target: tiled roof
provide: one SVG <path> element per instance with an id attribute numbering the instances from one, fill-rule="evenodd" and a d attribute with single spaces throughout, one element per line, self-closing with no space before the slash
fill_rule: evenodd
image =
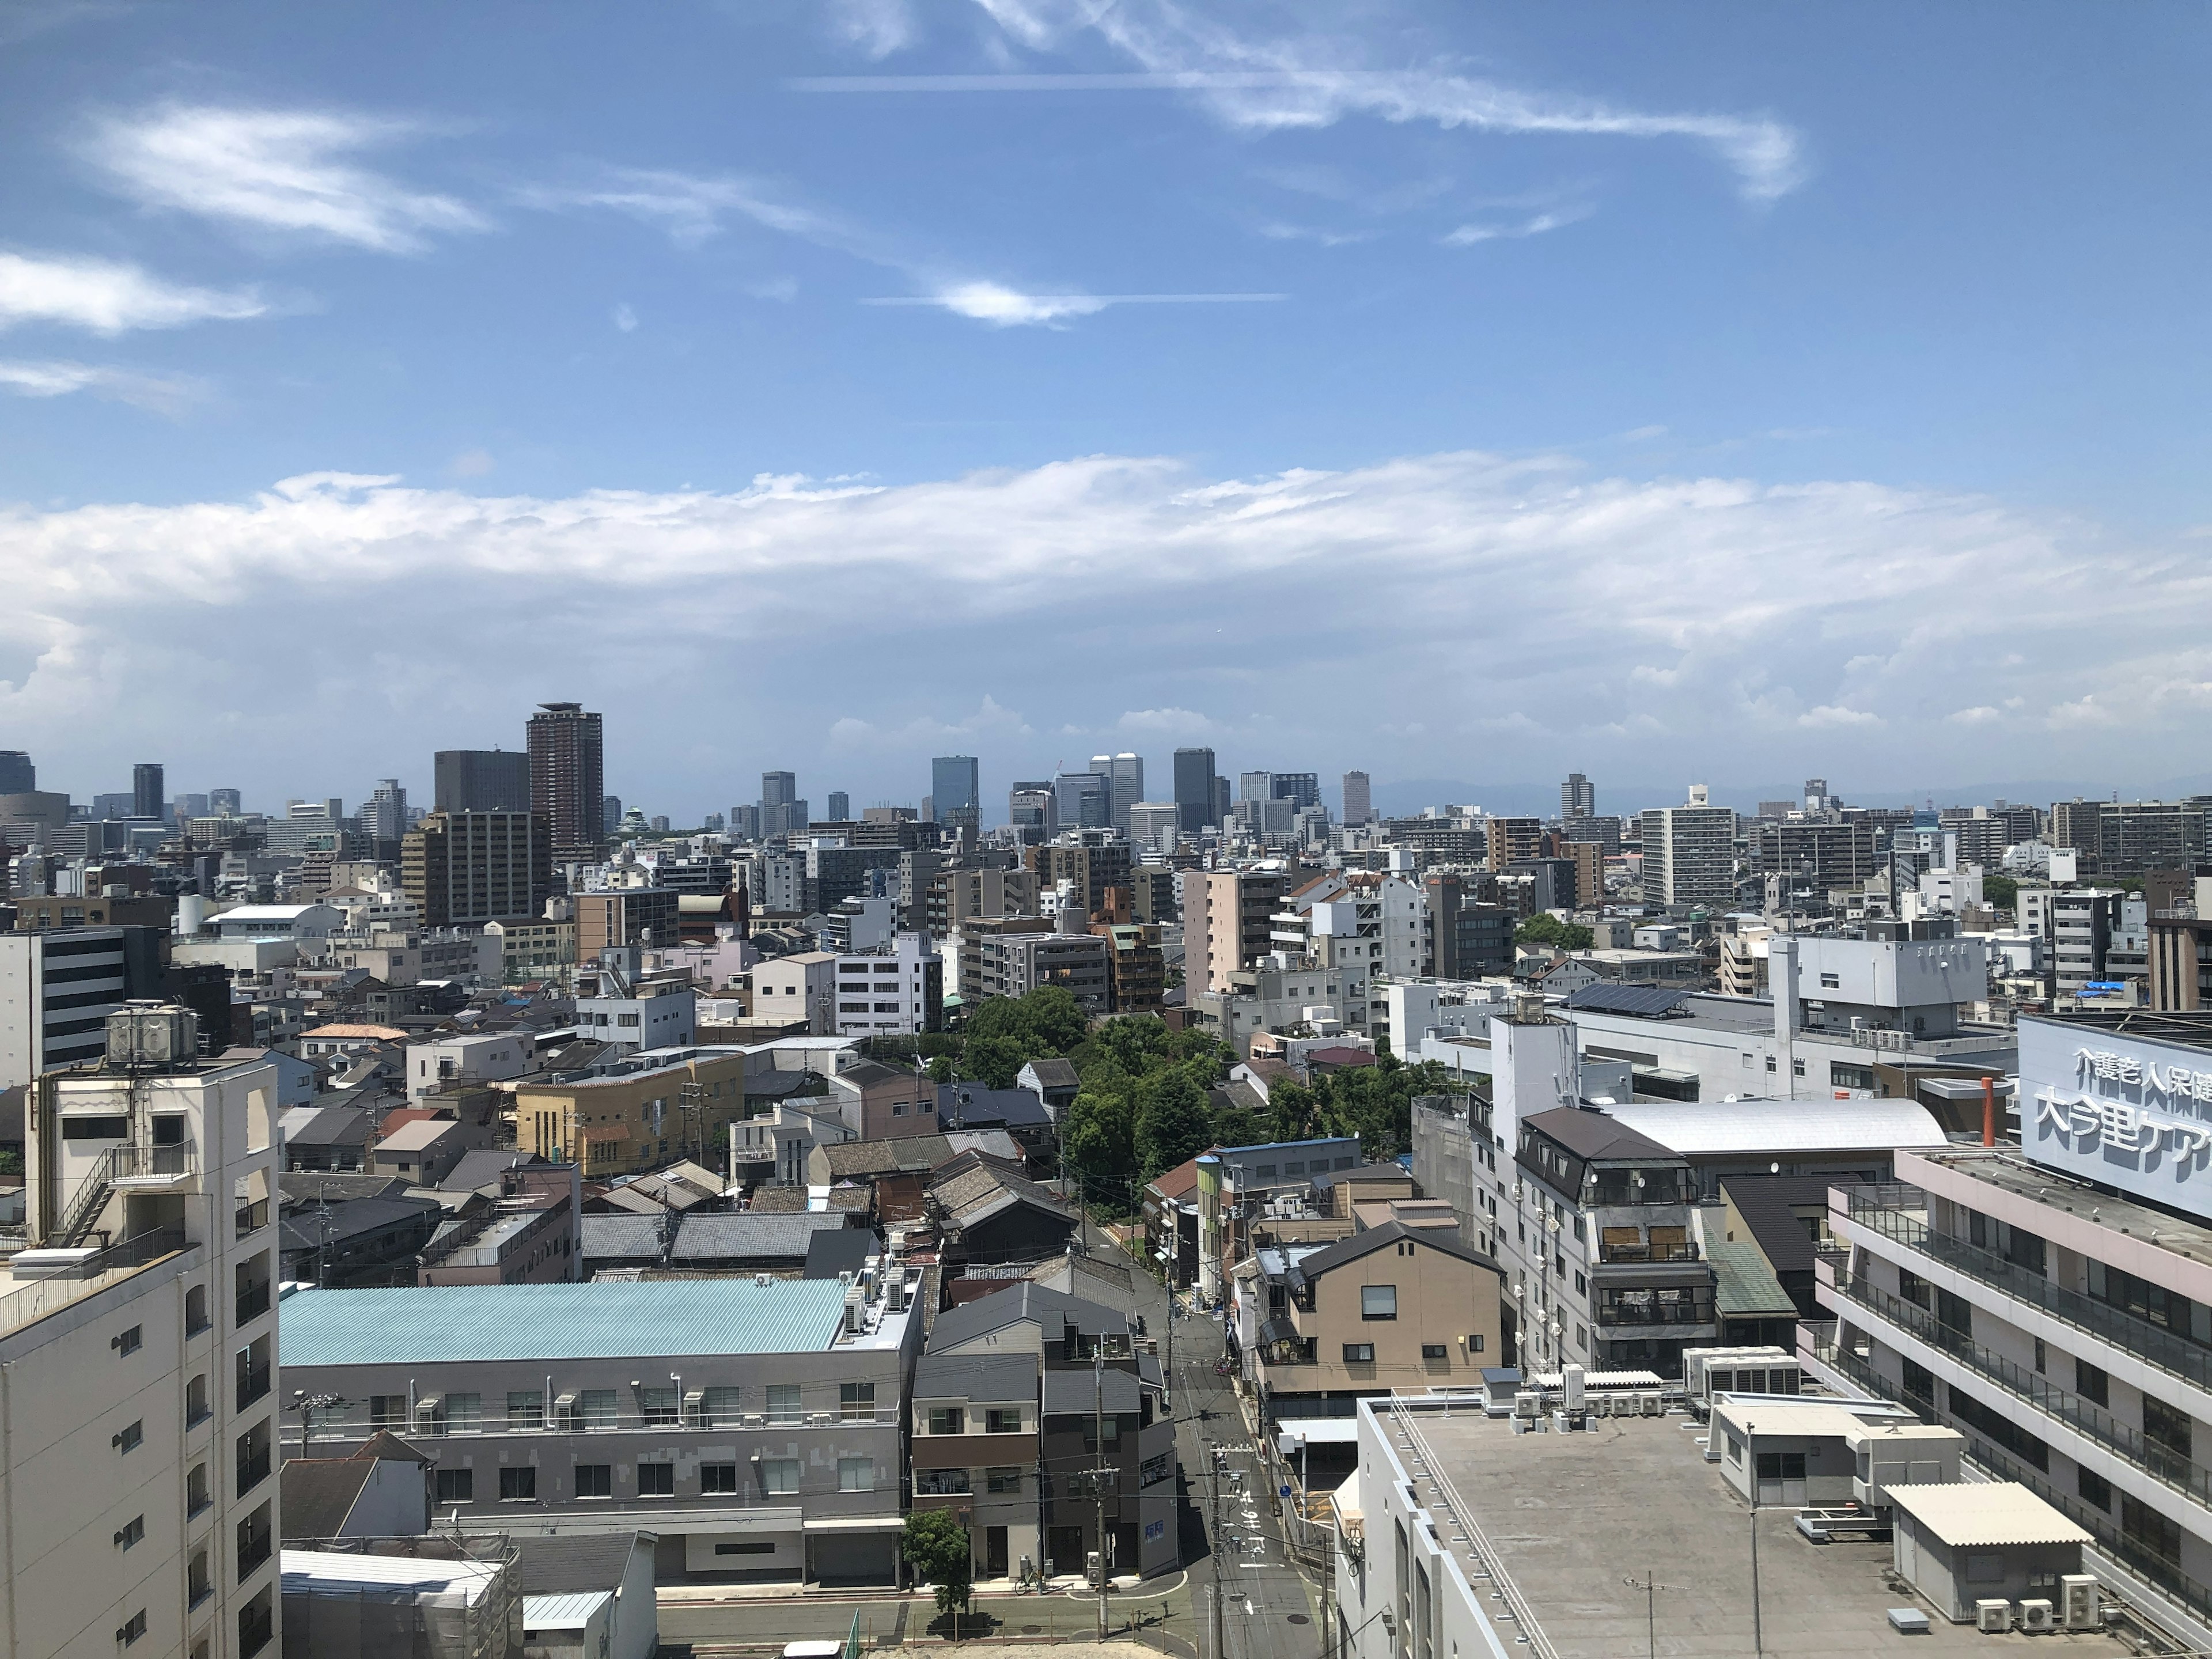
<path id="1" fill-rule="evenodd" d="M 1746 1241 L 1708 1241 L 1705 1252 L 1716 1273 L 1716 1305 L 1722 1316 L 1796 1318 L 1799 1310 L 1779 1282 L 1758 1244 Z"/>

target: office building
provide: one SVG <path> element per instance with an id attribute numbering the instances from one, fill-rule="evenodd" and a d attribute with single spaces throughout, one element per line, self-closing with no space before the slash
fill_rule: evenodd
<path id="1" fill-rule="evenodd" d="M 1053 780 L 1016 781 L 1009 789 L 1009 823 L 1023 844 L 1032 845 L 1051 839 L 1059 831 L 1059 797 Z"/>
<path id="2" fill-rule="evenodd" d="M 194 1016 L 181 1008 L 145 1004 L 116 1014 L 95 1066 L 45 1079 L 26 1126 L 29 1244 L 7 1262 L 0 1320 L 9 1432 L 0 1437 L 0 1513 L 6 1514 L 0 1596 L 10 1653 L 72 1658 L 132 1652 L 237 1659 L 274 1650 L 280 1513 L 274 1451 L 281 1390 L 276 1357 L 274 1305 L 278 1078 L 272 1061 L 200 1060 Z"/>
<path id="3" fill-rule="evenodd" d="M 1175 750 L 1173 760 L 1173 795 L 1179 812 L 1179 830 L 1194 838 L 1205 829 L 1219 824 L 1221 816 L 1217 805 L 1217 782 L 1214 751 L 1210 748 L 1184 748 Z"/>
<path id="4" fill-rule="evenodd" d="M 1983 1474 L 2021 1484 L 2087 1531 L 2123 1591 L 2204 1645 L 2212 1632 L 2212 1516 L 2198 1452 L 2212 1423 L 2212 1189 L 2203 1161 L 2212 1091 L 2212 1016 L 2115 1011 L 2019 1019 L 2019 1144 L 1900 1151 L 1893 1186 L 1849 1186 L 1836 1195 L 1826 1220 L 1838 1248 L 1815 1267 L 1842 1320 L 1832 1345 L 1808 1331 L 1800 1356 L 1826 1377 L 1904 1403 L 1926 1420 L 1957 1427 Z"/>
<path id="5" fill-rule="evenodd" d="M 834 823 L 851 822 L 850 800 L 848 792 L 831 790 L 827 796 L 826 807 L 828 821 Z"/>
<path id="6" fill-rule="evenodd" d="M 0 750 L 0 796 L 32 793 L 36 791 L 36 768 L 27 750 Z"/>
<path id="7" fill-rule="evenodd" d="M 932 759 L 931 809 L 935 821 L 950 828 L 981 829 L 980 766 L 976 757 L 970 756 L 946 756 Z"/>
<path id="8" fill-rule="evenodd" d="M 1060 829 L 1092 829 L 1109 827 L 1111 820 L 1111 778 L 1091 771 L 1059 773 L 1053 782 L 1057 823 Z"/>
<path id="9" fill-rule="evenodd" d="M 131 817 L 157 820 L 165 817 L 166 799 L 163 767 L 161 763 L 142 763 L 133 766 Z"/>
<path id="10" fill-rule="evenodd" d="M 964 942 L 962 971 L 964 998 L 969 981 L 966 953 L 973 952 L 975 996 L 1019 998 L 1045 986 L 1058 986 L 1072 993 L 1087 1016 L 1098 1017 L 1112 1012 L 1111 942 L 1106 938 L 1085 933 L 980 932 Z"/>
<path id="11" fill-rule="evenodd" d="M 434 759 L 434 811 L 443 812 L 528 812 L 531 809 L 530 756 L 521 751 L 454 750 L 436 751 Z"/>
<path id="12" fill-rule="evenodd" d="M 1131 814 L 1144 796 L 1144 763 L 1140 757 L 1133 752 L 1125 751 L 1111 756 L 1095 756 L 1091 762 L 1091 770 L 1109 779 L 1110 786 L 1109 818 L 1112 827 L 1127 835 L 1131 831 Z"/>
<path id="13" fill-rule="evenodd" d="M 1271 771 L 1246 771 L 1239 775 L 1237 784 L 1237 799 L 1241 801 L 1266 801 L 1273 799 L 1274 775 Z"/>
<path id="14" fill-rule="evenodd" d="M 23 1085 L 50 1071 L 77 1066 L 99 1058 L 105 1049 L 107 1017 L 135 993 L 148 994 L 159 983 L 161 935 L 156 928 L 111 927 L 60 927 L 43 931 L 0 933 L 0 1090 Z"/>
<path id="15" fill-rule="evenodd" d="M 787 771 L 771 771 L 762 774 L 762 791 L 759 806 L 759 834 L 763 838 L 805 834 L 810 822 L 809 802 L 796 795 L 795 775 Z"/>
<path id="16" fill-rule="evenodd" d="M 1364 771 L 1345 772 L 1342 780 L 1343 821 L 1346 825 L 1364 824 L 1373 816 L 1370 776 Z"/>
<path id="17" fill-rule="evenodd" d="M 550 825 L 537 813 L 514 811 L 441 811 L 429 816 L 401 839 L 401 889 L 416 907 L 420 925 L 429 929 L 498 920 L 541 918 L 552 890 L 553 859 Z"/>
<path id="18" fill-rule="evenodd" d="M 389 857 L 394 854 L 408 827 L 407 793 L 396 779 L 380 779 L 369 800 L 364 803 L 360 815 L 360 830 L 376 856 Z M 324 816 L 335 824 L 338 822 L 340 803 L 325 803 Z"/>
<path id="19" fill-rule="evenodd" d="M 1713 807 L 1705 802 L 1703 786 L 1693 786 L 1692 801 L 1684 806 L 1648 810 L 1641 814 L 1642 886 L 1646 904 L 1674 908 L 1728 908 L 1735 902 L 1734 859 L 1735 815 L 1731 809 Z"/>
<path id="20" fill-rule="evenodd" d="M 1131 808 L 1127 832 L 1133 846 L 1164 854 L 1172 851 L 1181 819 L 1180 808 L 1173 802 L 1138 802 Z"/>
<path id="21" fill-rule="evenodd" d="M 923 1322 L 913 1301 L 921 1274 L 896 1262 L 877 1263 L 856 1282 L 736 1279 L 297 1291 L 282 1307 L 287 1375 L 293 1387 L 343 1401 L 313 1412 L 314 1449 L 320 1456 L 347 1455 L 385 1430 L 435 1453 L 436 1510 L 522 1537 L 654 1533 L 657 1583 L 773 1581 L 890 1585 L 897 1580 L 904 1386 Z"/>
<path id="22" fill-rule="evenodd" d="M 1563 822 L 1596 817 L 1595 786 L 1585 775 L 1576 772 L 1570 774 L 1561 787 L 1561 817 Z"/>
<path id="23" fill-rule="evenodd" d="M 1779 876 L 1788 889 L 1824 896 L 1832 889 L 1856 886 L 1883 866 L 1883 849 L 1878 848 L 1875 826 L 1863 820 L 1804 819 L 1779 821 L 1762 820 L 1754 826 L 1750 840 L 1751 866 L 1754 872 Z"/>
<path id="24" fill-rule="evenodd" d="M 527 722 L 527 748 L 531 773 L 530 810 L 547 819 L 556 862 L 597 861 L 605 848 L 610 825 L 607 815 L 609 801 L 605 787 L 602 717 L 574 702 L 544 703 Z"/>

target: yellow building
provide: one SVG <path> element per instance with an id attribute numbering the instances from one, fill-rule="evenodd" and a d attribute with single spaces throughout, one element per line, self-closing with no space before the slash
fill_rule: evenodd
<path id="1" fill-rule="evenodd" d="M 558 977 L 577 961 L 577 924 L 572 921 L 556 921 L 527 917 L 489 922 L 483 930 L 501 939 L 502 982 L 507 983 Z"/>
<path id="2" fill-rule="evenodd" d="M 729 1124 L 746 1115 L 744 1087 L 745 1055 L 737 1049 L 690 1048 L 668 1051 L 673 1060 L 650 1053 L 638 1057 L 644 1064 L 612 1074 L 556 1081 L 532 1079 L 515 1085 L 517 1146 L 556 1162 L 576 1162 L 586 1180 L 644 1172 L 686 1157 L 717 1169 L 725 1164 Z"/>

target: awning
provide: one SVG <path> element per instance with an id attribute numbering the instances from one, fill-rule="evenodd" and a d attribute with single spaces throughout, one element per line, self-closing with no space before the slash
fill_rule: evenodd
<path id="1" fill-rule="evenodd" d="M 1296 1343 L 1301 1340 L 1299 1333 L 1291 1322 L 1280 1316 L 1272 1316 L 1263 1322 L 1259 1331 L 1260 1340 L 1264 1346 L 1279 1342 Z"/>
<path id="2" fill-rule="evenodd" d="M 905 1517 L 900 1516 L 844 1517 L 839 1516 L 811 1518 L 805 1521 L 804 1530 L 810 1533 L 854 1531 L 895 1531 L 902 1529 Z"/>

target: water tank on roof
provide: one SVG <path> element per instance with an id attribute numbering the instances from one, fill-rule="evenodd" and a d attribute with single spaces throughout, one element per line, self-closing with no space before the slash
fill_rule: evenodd
<path id="1" fill-rule="evenodd" d="M 134 1005 L 110 1013 L 106 1021 L 106 1060 L 111 1066 L 140 1069 L 168 1067 L 192 1063 L 198 1055 L 198 1019 L 191 1011 L 177 1006 Z"/>

